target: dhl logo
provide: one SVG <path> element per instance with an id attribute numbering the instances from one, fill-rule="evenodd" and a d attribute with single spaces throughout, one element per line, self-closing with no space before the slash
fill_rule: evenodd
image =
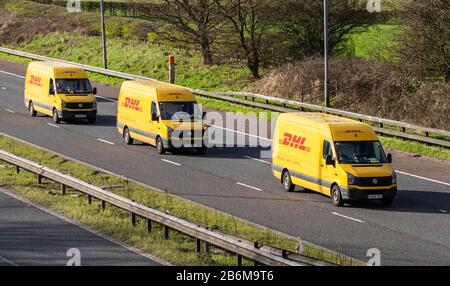
<path id="1" fill-rule="evenodd" d="M 307 152 L 311 152 L 311 148 L 304 145 L 306 140 L 306 138 L 301 136 L 293 135 L 287 132 L 285 132 L 284 135 L 284 139 L 279 141 L 281 144 L 287 146 Z"/>
<path id="2" fill-rule="evenodd" d="M 129 109 L 137 111 L 142 112 L 143 109 L 140 106 L 139 108 L 140 102 L 140 100 L 129 98 L 131 97 L 126 97 L 123 105 L 125 108 L 129 108 Z"/>
<path id="3" fill-rule="evenodd" d="M 37 76 L 31 75 L 30 77 L 29 84 L 31 85 L 35 85 L 41 87 L 42 87 L 43 83 L 42 82 L 42 78 Z"/>

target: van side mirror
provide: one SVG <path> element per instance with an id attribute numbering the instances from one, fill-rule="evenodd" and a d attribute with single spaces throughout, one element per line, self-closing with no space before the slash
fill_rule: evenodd
<path id="1" fill-rule="evenodd" d="M 206 119 L 205 118 L 207 114 L 206 112 L 202 112 L 202 119 Z"/>
<path id="2" fill-rule="evenodd" d="M 335 166 L 335 160 L 334 160 L 332 155 L 327 155 L 326 158 L 326 165 L 330 165 Z"/>
<path id="3" fill-rule="evenodd" d="M 51 96 L 55 95 L 55 90 L 51 88 L 49 91 L 49 95 L 53 95 Z"/>
<path id="4" fill-rule="evenodd" d="M 391 163 L 393 162 L 393 159 L 392 154 L 389 153 L 387 156 L 388 162 Z"/>
<path id="5" fill-rule="evenodd" d="M 98 92 L 96 87 L 94 87 L 93 90 L 93 94 L 96 95 L 97 95 L 97 91 Z"/>
<path id="6" fill-rule="evenodd" d="M 152 119 L 151 117 L 152 121 L 155 121 L 159 122 L 159 116 L 155 113 L 152 114 Z"/>

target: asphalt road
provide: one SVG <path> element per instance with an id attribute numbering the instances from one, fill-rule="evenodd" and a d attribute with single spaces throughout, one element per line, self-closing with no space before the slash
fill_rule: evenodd
<path id="1" fill-rule="evenodd" d="M 23 79 L 16 76 L 0 73 L 0 131 L 51 150 L 156 187 L 177 195 L 251 221 L 347 254 L 365 261 L 368 248 L 378 248 L 381 252 L 383 265 L 450 265 L 450 185 L 401 174 L 399 176 L 399 195 L 393 207 L 385 208 L 375 203 L 339 208 L 334 207 L 326 197 L 313 193 L 301 191 L 291 194 L 284 193 L 272 174 L 269 160 L 259 160 L 260 150 L 256 148 L 238 148 L 212 149 L 203 157 L 190 152 L 161 156 L 157 155 L 153 147 L 141 144 L 125 146 L 115 127 L 116 102 L 99 98 L 99 119 L 96 125 L 80 123 L 64 123 L 55 127 L 50 117 L 29 118 L 23 104 Z M 231 131 L 222 131 L 237 136 L 245 136 Z"/>
<path id="2" fill-rule="evenodd" d="M 67 256 L 70 249 L 79 249 L 81 266 L 157 266 L 159 263 L 141 255 L 70 222 L 62 219 L 8 195 L 5 190 L 0 189 L 0 266 L 66 266 L 73 254 Z"/>

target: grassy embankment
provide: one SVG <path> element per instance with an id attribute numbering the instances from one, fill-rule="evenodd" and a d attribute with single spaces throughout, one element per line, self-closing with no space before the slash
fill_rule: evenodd
<path id="1" fill-rule="evenodd" d="M 36 175 L 23 171 L 17 174 L 14 167 L 0 162 L 0 186 L 10 189 L 28 199 L 96 229 L 126 243 L 159 257 L 175 265 L 235 265 L 236 261 L 235 257 L 213 248 L 209 254 L 196 255 L 195 250 L 196 241 L 171 231 L 169 240 L 165 240 L 162 227 L 155 225 L 152 232 L 148 234 L 145 220 L 138 220 L 137 226 L 133 227 L 130 223 L 130 215 L 122 210 L 109 206 L 103 211 L 100 207 L 100 203 L 94 200 L 93 205 L 89 205 L 85 196 L 75 192 L 69 192 L 65 195 L 60 195 L 60 186 L 45 179 L 43 185 L 37 184 Z M 228 234 L 264 244 L 295 251 L 298 241 L 271 230 L 257 226 L 231 216 L 171 195 L 159 192 L 111 174 L 102 172 L 80 163 L 72 161 L 54 154 L 0 135 L 0 149 L 49 167 L 109 190 L 114 193 L 188 221 Z M 344 264 L 351 264 L 348 260 L 324 250 L 305 244 L 305 251 L 306 255 Z"/>

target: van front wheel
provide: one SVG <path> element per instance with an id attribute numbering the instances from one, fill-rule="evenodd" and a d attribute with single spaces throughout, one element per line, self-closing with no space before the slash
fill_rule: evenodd
<path id="1" fill-rule="evenodd" d="M 340 207 L 344 205 L 344 202 L 342 198 L 341 192 L 339 186 L 335 185 L 332 187 L 331 194 L 331 198 L 334 205 Z"/>
<path id="2" fill-rule="evenodd" d="M 132 145 L 134 141 L 130 134 L 129 129 L 127 128 L 125 128 L 123 138 L 124 136 L 124 140 L 127 145 Z"/>
<path id="3" fill-rule="evenodd" d="M 60 119 L 58 115 L 58 113 L 56 109 L 54 109 L 53 112 L 53 119 L 54 123 L 59 124 L 61 120 Z"/>
<path id="4" fill-rule="evenodd" d="M 156 146 L 158 154 L 162 155 L 166 153 L 161 137 L 157 137 L 156 142 Z"/>
<path id="5" fill-rule="evenodd" d="M 283 174 L 283 187 L 286 192 L 293 192 L 295 190 L 295 186 L 292 182 L 291 177 L 288 171 L 285 171 Z"/>

